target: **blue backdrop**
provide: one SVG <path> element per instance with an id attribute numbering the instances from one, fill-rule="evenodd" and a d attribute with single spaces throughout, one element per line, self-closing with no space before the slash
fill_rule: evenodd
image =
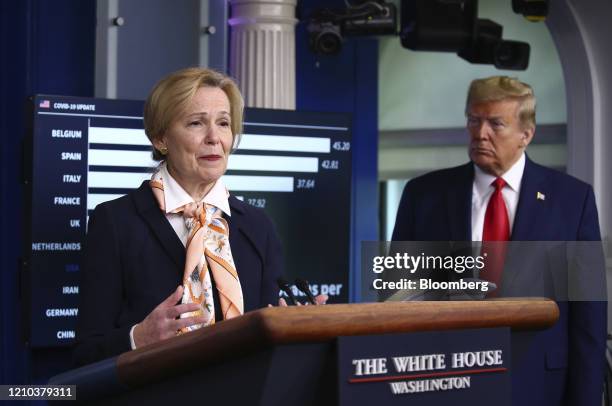
<path id="1" fill-rule="evenodd" d="M 305 22 L 300 22 L 296 28 L 297 109 L 303 110 L 349 112 L 353 114 L 353 172 L 351 215 L 352 215 L 350 294 L 351 301 L 360 301 L 360 241 L 378 241 L 378 183 L 377 179 L 378 131 L 378 40 L 374 38 L 351 38 L 345 41 L 340 55 L 328 56 L 317 56 L 308 49 L 308 41 Z M 297 15 L 302 21 L 306 20 L 313 10 L 319 7 L 327 7 L 340 9 L 347 8 L 343 0 L 328 1 L 318 0 L 298 1 Z"/>
<path id="2" fill-rule="evenodd" d="M 26 383 L 45 382 L 48 376 L 67 368 L 70 362 L 70 351 L 53 349 L 28 351 L 23 339 L 23 328 L 26 323 L 21 314 L 24 304 L 20 295 L 20 261 L 22 249 L 22 156 L 22 145 L 26 129 L 25 107 L 27 96 L 37 93 L 94 96 L 94 69 L 96 1 L 62 0 L 0 1 L 0 150 L 0 177 L 0 234 L 1 298 L 2 302 L 1 325 L 2 338 L 0 364 L 3 383 Z"/>

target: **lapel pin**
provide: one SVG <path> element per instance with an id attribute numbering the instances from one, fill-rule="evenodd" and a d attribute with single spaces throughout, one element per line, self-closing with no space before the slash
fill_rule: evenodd
<path id="1" fill-rule="evenodd" d="M 539 192 L 537 192 L 536 197 L 537 200 L 541 200 L 544 201 L 546 197 L 545 196 L 543 193 Z"/>

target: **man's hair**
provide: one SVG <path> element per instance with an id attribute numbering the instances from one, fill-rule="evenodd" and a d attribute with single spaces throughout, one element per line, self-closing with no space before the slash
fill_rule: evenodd
<path id="1" fill-rule="evenodd" d="M 145 133 L 151 142 L 160 139 L 175 120 L 181 116 L 199 88 L 204 87 L 220 88 L 227 95 L 230 105 L 231 128 L 234 148 L 238 145 L 241 136 L 244 105 L 244 101 L 237 85 L 230 77 L 211 69 L 192 67 L 173 72 L 159 81 L 151 91 L 144 105 L 144 121 Z M 153 146 L 153 160 L 160 161 L 164 159 L 164 155 Z"/>
<path id="2" fill-rule="evenodd" d="M 531 86 L 518 80 L 519 79 L 505 76 L 495 76 L 487 78 L 477 79 L 471 82 L 468 92 L 466 104 L 466 115 L 471 105 L 486 102 L 508 100 L 515 100 L 519 102 L 518 114 L 520 123 L 523 128 L 535 128 L 536 122 L 536 99 L 533 90 Z"/>

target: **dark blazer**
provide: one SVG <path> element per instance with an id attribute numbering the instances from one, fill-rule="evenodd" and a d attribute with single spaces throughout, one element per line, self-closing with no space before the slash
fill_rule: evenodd
<path id="1" fill-rule="evenodd" d="M 172 293 L 182 281 L 185 258 L 185 248 L 160 209 L 146 180 L 138 189 L 123 197 L 97 206 L 90 218 L 85 249 L 86 254 L 80 284 L 80 302 L 77 326 L 77 345 L 74 352 L 74 361 L 80 365 L 111 357 L 130 350 L 129 331 L 133 325 L 143 320 L 152 310 Z M 272 223 L 262 210 L 253 207 L 231 196 L 229 200 L 232 217 L 227 217 L 231 248 L 243 291 L 245 312 L 278 303 L 277 278 L 281 276 L 283 263 L 280 243 Z"/>
<path id="2" fill-rule="evenodd" d="M 512 373 L 513 387 L 513 405 L 600 405 L 603 382 L 607 316 L 605 302 L 559 301 L 560 318 L 554 327 L 536 334 L 519 359 L 513 354 L 515 369 Z M 600 235 L 596 205 L 591 186 L 568 175 L 540 166 L 527 157 L 511 239 L 515 241 L 600 241 Z M 471 202 L 474 171 L 472 162 L 458 167 L 433 172 L 411 180 L 405 187 L 401 200 L 392 239 L 396 241 L 471 241 Z M 545 196 L 544 200 L 536 198 L 538 191 Z M 606 280 L 602 271 L 601 279 Z"/>

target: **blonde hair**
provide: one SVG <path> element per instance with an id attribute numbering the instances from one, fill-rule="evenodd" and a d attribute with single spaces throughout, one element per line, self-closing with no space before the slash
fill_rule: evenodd
<path id="1" fill-rule="evenodd" d="M 213 87 L 222 89 L 228 98 L 230 105 L 231 126 L 234 148 L 238 145 L 242 132 L 242 125 L 244 105 L 244 101 L 236 83 L 229 77 L 212 69 L 193 67 L 173 72 L 159 81 L 151 91 L 144 105 L 144 126 L 146 134 L 151 143 L 160 139 L 170 126 L 185 110 L 187 106 L 199 88 L 204 87 Z M 160 161 L 165 159 L 163 154 L 153 146 L 153 160 Z"/>
<path id="2" fill-rule="evenodd" d="M 535 128 L 536 122 L 536 99 L 533 90 L 531 86 L 518 80 L 519 79 L 505 76 L 495 76 L 487 78 L 477 79 L 471 82 L 468 92 L 466 104 L 466 116 L 471 105 L 484 102 L 508 100 L 515 100 L 519 102 L 518 114 L 520 123 L 523 128 Z"/>

